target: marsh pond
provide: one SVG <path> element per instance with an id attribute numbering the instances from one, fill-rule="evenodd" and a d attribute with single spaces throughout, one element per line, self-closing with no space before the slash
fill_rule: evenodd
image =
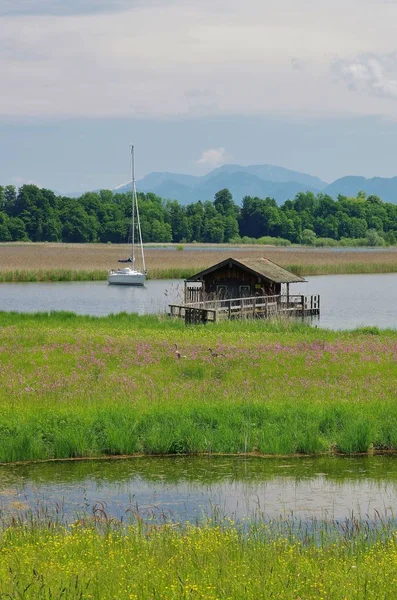
<path id="1" fill-rule="evenodd" d="M 110 286 L 105 282 L 25 283 L 0 283 L 0 311 L 36 312 L 41 311 L 70 311 L 80 314 L 99 316 L 122 312 L 143 314 L 148 313 L 166 313 L 169 304 L 180 302 L 183 294 L 183 280 L 148 280 L 144 288 L 117 286 Z M 291 294 L 321 294 L 321 315 L 312 322 L 318 326 L 333 329 L 350 329 L 362 326 L 377 326 L 383 328 L 397 328 L 397 273 L 390 274 L 310 276 L 307 283 L 291 285 Z"/>
<path id="2" fill-rule="evenodd" d="M 254 457 L 159 457 L 85 461 L 52 462 L 24 465 L 2 465 L 0 469 L 0 508 L 3 516 L 19 514 L 52 514 L 67 522 L 84 515 L 93 515 L 99 509 L 108 515 L 126 521 L 137 516 L 154 521 L 199 522 L 206 518 L 230 518 L 236 520 L 294 518 L 299 521 L 316 520 L 335 520 L 341 522 L 352 517 L 375 520 L 379 518 L 392 520 L 397 512 L 397 459 L 389 456 L 369 457 L 341 457 L 265 459 Z"/>

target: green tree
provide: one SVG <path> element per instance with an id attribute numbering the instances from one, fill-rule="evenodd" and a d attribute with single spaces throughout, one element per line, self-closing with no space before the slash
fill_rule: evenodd
<path id="1" fill-rule="evenodd" d="M 9 217 L 8 228 L 12 237 L 12 241 L 29 241 L 27 234 L 25 225 L 22 219 L 15 217 Z"/>
<path id="2" fill-rule="evenodd" d="M 301 240 L 303 244 L 308 245 L 314 245 L 316 238 L 317 237 L 315 232 L 314 231 L 309 229 L 305 229 L 302 233 L 302 237 Z"/>
<path id="3" fill-rule="evenodd" d="M 8 215 L 3 212 L 0 212 L 0 241 L 3 242 L 12 241 L 12 236 L 9 230 L 8 223 L 9 225 L 9 219 Z"/>
<path id="4" fill-rule="evenodd" d="M 238 208 L 234 203 L 232 195 L 228 189 L 223 189 L 215 194 L 214 203 L 215 208 L 218 213 L 224 216 L 230 216 L 232 215 L 237 216 L 238 212 Z"/>
<path id="5" fill-rule="evenodd" d="M 77 200 L 72 201 L 67 203 L 61 215 L 62 221 L 62 241 L 74 243 L 84 243 L 93 241 L 92 222 L 81 204 Z"/>
<path id="6" fill-rule="evenodd" d="M 211 218 L 206 221 L 204 232 L 204 241 L 211 243 L 222 243 L 224 240 L 224 225 L 223 220 L 221 214 Z"/>
<path id="7" fill-rule="evenodd" d="M 15 186 L 11 185 L 7 185 L 4 189 L 4 209 L 6 213 L 10 216 L 14 216 L 14 212 L 15 208 L 17 195 Z"/>
<path id="8" fill-rule="evenodd" d="M 372 247 L 380 246 L 384 246 L 385 244 L 385 240 L 379 234 L 375 229 L 369 229 L 367 232 L 366 237 L 368 245 L 369 246 L 374 246 Z"/>
<path id="9" fill-rule="evenodd" d="M 173 241 L 173 237 L 171 227 L 169 223 L 161 222 L 157 220 L 154 220 L 151 227 L 151 237 L 153 242 L 157 242 L 168 243 Z"/>

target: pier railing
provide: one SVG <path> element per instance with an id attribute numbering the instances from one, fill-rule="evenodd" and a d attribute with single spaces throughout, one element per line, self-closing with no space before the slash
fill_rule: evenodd
<path id="1" fill-rule="evenodd" d="M 246 317 L 263 317 L 274 316 L 280 314 L 302 316 L 316 315 L 320 313 L 320 295 L 283 295 L 245 297 L 241 298 L 221 299 L 216 299 L 183 304 L 184 305 L 170 305 L 170 316 L 184 318 L 186 322 L 214 322 L 221 319 L 228 319 Z"/>

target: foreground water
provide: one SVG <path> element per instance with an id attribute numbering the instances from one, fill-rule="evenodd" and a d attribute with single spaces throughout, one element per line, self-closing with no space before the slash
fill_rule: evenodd
<path id="1" fill-rule="evenodd" d="M 36 312 L 41 311 L 70 311 L 81 314 L 100 316 L 121 312 L 154 313 L 166 313 L 169 304 L 182 301 L 183 293 L 183 280 L 155 280 L 147 282 L 144 288 L 117 286 L 110 286 L 105 282 L 28 283 L 0 284 L 0 311 Z M 320 326 L 335 329 L 347 329 L 362 326 L 378 326 L 382 328 L 397 328 L 397 273 L 389 274 L 314 276 L 306 283 L 291 286 L 291 294 L 321 294 L 321 317 L 313 322 Z"/>
<path id="2" fill-rule="evenodd" d="M 91 514 L 96 507 L 103 509 L 107 515 L 126 520 L 134 514 L 157 520 L 193 521 L 200 520 L 205 516 L 228 517 L 235 519 L 293 517 L 297 519 L 335 519 L 339 521 L 352 517 L 375 518 L 379 515 L 391 519 L 397 514 L 397 458 L 388 456 L 350 458 L 264 459 L 253 457 L 202 457 L 144 458 L 92 461 L 83 461 L 5 466 L 0 467 L 0 505 L 3 515 L 29 512 L 59 514 L 68 521 L 84 514 Z"/>

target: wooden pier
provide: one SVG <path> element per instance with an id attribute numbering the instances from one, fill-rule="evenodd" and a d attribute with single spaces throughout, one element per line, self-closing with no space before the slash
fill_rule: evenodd
<path id="1" fill-rule="evenodd" d="M 281 295 L 267 296 L 243 297 L 237 298 L 212 300 L 174 305 L 169 305 L 171 317 L 183 318 L 186 324 L 213 323 L 226 319 L 261 318 L 266 318 L 280 316 L 306 317 L 320 315 L 320 295 L 289 295 L 279 294 Z"/>

